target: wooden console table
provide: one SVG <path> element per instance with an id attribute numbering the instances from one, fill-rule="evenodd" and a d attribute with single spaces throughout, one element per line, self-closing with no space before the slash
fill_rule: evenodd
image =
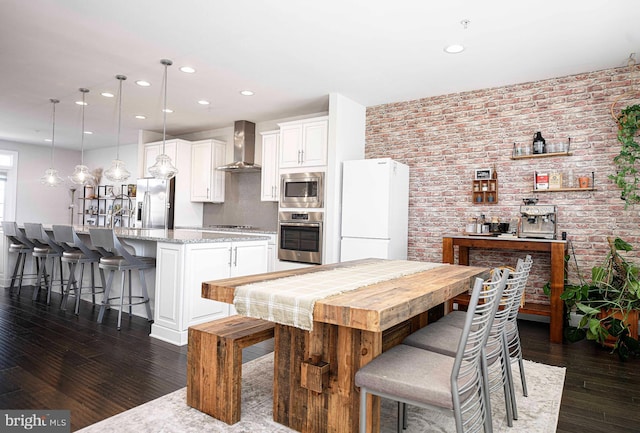
<path id="1" fill-rule="evenodd" d="M 521 312 L 533 314 L 546 315 L 550 316 L 550 342 L 555 343 L 561 343 L 563 338 L 563 301 L 559 298 L 564 289 L 565 267 L 564 258 L 567 247 L 566 241 L 561 240 L 532 239 L 458 235 L 444 235 L 443 240 L 443 263 L 454 263 L 454 247 L 458 245 L 458 265 L 469 265 L 469 250 L 473 248 L 478 249 L 505 250 L 511 250 L 529 252 L 550 252 L 550 266 L 551 270 L 550 283 L 551 290 L 549 310 L 538 308 L 525 307 Z"/>

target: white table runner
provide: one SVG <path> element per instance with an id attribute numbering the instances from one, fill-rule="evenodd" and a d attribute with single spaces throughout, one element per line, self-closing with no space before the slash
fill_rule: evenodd
<path id="1" fill-rule="evenodd" d="M 363 264 L 299 275 L 257 283 L 249 284 L 237 287 L 235 291 L 234 306 L 239 314 L 251 317 L 258 318 L 311 331 L 313 327 L 313 310 L 316 301 L 334 295 L 362 287 L 446 265 L 439 263 L 416 262 L 397 260 L 390 260 L 381 262 Z"/>

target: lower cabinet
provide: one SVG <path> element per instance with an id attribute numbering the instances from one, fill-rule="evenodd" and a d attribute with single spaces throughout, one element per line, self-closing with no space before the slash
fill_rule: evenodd
<path id="1" fill-rule="evenodd" d="M 188 326 L 225 317 L 235 312 L 232 305 L 201 298 L 201 282 L 238 276 L 267 272 L 267 240 L 255 241 L 186 244 L 166 243 L 158 243 L 157 252 L 154 320 L 150 336 L 178 345 L 187 344 Z"/>

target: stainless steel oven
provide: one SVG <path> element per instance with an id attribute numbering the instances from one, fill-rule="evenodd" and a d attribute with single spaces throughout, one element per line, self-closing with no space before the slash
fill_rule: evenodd
<path id="1" fill-rule="evenodd" d="M 324 176 L 324 172 L 306 172 L 304 173 L 286 173 L 281 175 L 281 185 L 280 208 L 323 208 L 323 192 Z"/>
<path id="2" fill-rule="evenodd" d="M 278 257 L 280 260 L 312 264 L 322 264 L 323 226 L 323 212 L 295 212 L 283 211 L 279 213 L 278 236 Z"/>

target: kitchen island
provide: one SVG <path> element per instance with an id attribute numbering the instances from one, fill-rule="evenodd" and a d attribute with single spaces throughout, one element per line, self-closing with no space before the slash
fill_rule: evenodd
<path id="1" fill-rule="evenodd" d="M 256 274 L 267 272 L 268 236 L 233 232 L 215 232 L 193 229 L 183 230 L 116 228 L 115 233 L 135 250 L 138 255 L 156 257 L 156 268 L 147 272 L 147 284 L 154 321 L 151 327 L 151 336 L 176 345 L 186 345 L 189 326 L 234 314 L 233 307 L 228 304 L 201 298 L 201 282 L 212 280 Z M 3 245 L 0 251 L 9 274 L 2 279 L 7 282 L 16 259 L 13 254 L 9 254 L 6 237 L 2 236 Z M 79 235 L 88 241 L 89 226 L 75 226 Z M 111 296 L 120 295 L 120 280 L 115 277 Z M 138 305 L 133 308 L 133 314 L 146 317 L 144 306 Z M 139 281 L 134 275 L 132 291 L 134 296 L 140 293 Z M 86 271 L 83 286 L 90 285 Z M 51 230 L 50 225 L 45 225 L 45 230 Z M 26 280 L 24 284 L 34 284 Z"/>

